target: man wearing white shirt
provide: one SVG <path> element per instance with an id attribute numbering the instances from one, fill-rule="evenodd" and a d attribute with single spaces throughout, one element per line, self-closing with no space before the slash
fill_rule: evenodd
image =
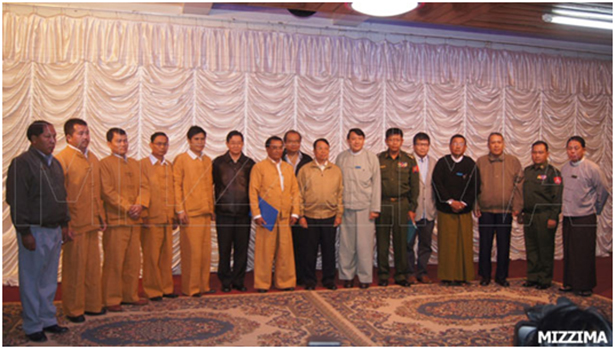
<path id="1" fill-rule="evenodd" d="M 415 158 L 419 167 L 420 181 L 420 191 L 418 201 L 418 206 L 416 212 L 416 223 L 417 229 L 411 241 L 408 241 L 409 278 L 408 281 L 412 283 L 418 282 L 425 283 L 431 283 L 431 279 L 427 275 L 427 266 L 432 251 L 431 247 L 434 222 L 436 215 L 435 199 L 433 195 L 432 181 L 432 177 L 436 162 L 433 158 L 428 155 L 430 144 L 430 137 L 425 133 L 421 132 L 414 135 L 413 144 Z M 414 246 L 418 236 L 418 249 L 417 257 L 415 259 Z"/>
<path id="2" fill-rule="evenodd" d="M 254 265 L 254 286 L 260 293 L 265 292 L 271 287 L 273 262 L 275 258 L 275 269 L 274 286 L 279 289 L 286 290 L 293 290 L 296 285 L 296 279 L 291 227 L 299 219 L 301 196 L 292 166 L 281 160 L 284 147 L 282 139 L 276 136 L 271 136 L 266 142 L 267 158 L 256 164 L 251 171 L 249 188 L 250 204 L 254 222 L 256 226 Z M 260 204 L 261 199 L 278 211 L 276 222 L 267 222 L 261 213 Z M 265 225 L 274 224 L 272 231 L 268 230 Z"/>

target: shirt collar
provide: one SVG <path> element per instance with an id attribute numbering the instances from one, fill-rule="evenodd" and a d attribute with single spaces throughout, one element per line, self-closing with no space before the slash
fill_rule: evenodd
<path id="1" fill-rule="evenodd" d="M 298 159 L 297 163 L 301 162 L 301 161 L 303 157 L 303 155 L 301 151 L 298 151 Z M 288 156 L 288 154 L 286 151 L 284 154 L 284 159 L 285 161 L 290 163 Z"/>
<path id="2" fill-rule="evenodd" d="M 459 163 L 463 160 L 464 156 L 465 155 L 460 156 L 457 160 L 451 153 L 451 158 L 455 163 Z"/>
<path id="3" fill-rule="evenodd" d="M 363 151 L 363 149 L 359 150 L 361 151 L 355 152 L 351 150 L 353 149 L 349 149 L 350 153 L 355 156 L 360 155 Z"/>
<path id="4" fill-rule="evenodd" d="M 234 161 L 229 151 L 227 151 L 225 155 L 227 161 L 232 163 L 236 163 L 241 161 L 244 155 L 242 152 L 237 160 L 238 161 Z"/>
<path id="5" fill-rule="evenodd" d="M 280 158 L 280 161 L 276 162 L 274 160 L 269 157 L 267 157 L 273 164 L 279 167 L 282 161 Z"/>
<path id="6" fill-rule="evenodd" d="M 123 161 L 127 162 L 127 158 L 124 154 L 124 156 L 114 153 L 111 154 L 119 158 L 125 160 Z"/>
<path id="7" fill-rule="evenodd" d="M 428 154 L 423 157 L 418 156 L 416 153 L 414 153 L 415 157 L 418 161 L 422 163 L 424 162 L 428 162 L 429 160 Z"/>
<path id="8" fill-rule="evenodd" d="M 47 155 L 42 152 L 39 150 L 33 147 L 31 148 L 33 149 L 41 155 L 49 167 L 51 164 L 53 159 L 53 155 L 51 154 Z"/>
<path id="9" fill-rule="evenodd" d="M 78 148 L 75 147 L 70 144 L 67 144 L 69 148 L 70 148 L 81 153 L 87 158 L 88 158 L 89 150 L 87 147 L 85 152 L 83 152 Z"/>
<path id="10" fill-rule="evenodd" d="M 548 163 L 548 161 L 545 161 L 545 162 L 537 164 L 533 164 L 533 167 L 536 169 L 543 169 L 547 167 Z"/>
<path id="11" fill-rule="evenodd" d="M 150 162 L 151 160 L 152 165 L 156 165 L 155 164 L 160 161 L 152 154 L 149 155 Z M 161 165 L 165 165 L 167 164 L 167 160 L 163 157 L 163 160 L 161 161 Z"/>
<path id="12" fill-rule="evenodd" d="M 505 154 L 502 153 L 500 156 L 496 156 L 490 153 L 488 155 L 488 159 L 492 162 L 497 162 L 495 161 L 502 162 L 504 161 Z"/>
<path id="13" fill-rule="evenodd" d="M 319 163 L 315 158 L 314 161 L 314 162 L 316 166 L 321 167 L 328 167 L 329 163 L 329 162 L 327 159 L 324 164 Z"/>
<path id="14" fill-rule="evenodd" d="M 187 154 L 194 160 L 196 160 L 197 158 L 202 161 L 203 155 L 202 151 L 200 155 L 199 155 L 193 152 L 192 150 L 188 149 Z"/>
<path id="15" fill-rule="evenodd" d="M 570 161 L 571 166 L 576 167 L 578 166 L 583 162 L 584 158 L 584 157 L 582 158 L 576 162 L 574 162 Z"/>

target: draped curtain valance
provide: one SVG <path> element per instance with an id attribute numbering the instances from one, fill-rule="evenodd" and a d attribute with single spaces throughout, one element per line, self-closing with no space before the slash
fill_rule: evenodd
<path id="1" fill-rule="evenodd" d="M 413 134 L 422 130 L 432 136 L 432 156 L 439 157 L 447 153 L 449 136 L 462 132 L 468 139 L 468 155 L 475 158 L 486 153 L 486 138 L 492 130 L 505 134 L 507 151 L 519 157 L 524 166 L 531 164 L 530 143 L 541 138 L 550 144 L 551 160 L 558 168 L 566 161 L 565 140 L 576 133 L 588 139 L 588 157 L 598 163 L 612 182 L 612 61 L 595 60 L 483 48 L 352 39 L 347 37 L 299 34 L 281 27 L 279 31 L 258 31 L 234 27 L 220 28 L 87 16 L 79 18 L 16 13 L 5 7 L 3 24 L 3 184 L 10 160 L 29 146 L 24 133 L 30 122 L 41 117 L 53 123 L 58 131 L 57 151 L 65 147 L 62 125 L 69 117 L 80 117 L 88 121 L 92 134 L 91 150 L 101 158 L 109 153 L 104 135 L 108 127 L 121 127 L 127 130 L 131 144 L 130 155 L 140 159 L 149 153 L 149 136 L 155 131 L 165 131 L 171 139 L 169 159 L 186 150 L 185 133 L 190 125 L 199 124 L 208 131 L 206 152 L 212 158 L 225 152 L 225 133 L 237 128 L 246 135 L 245 153 L 257 160 L 265 158 L 264 141 L 271 134 L 281 135 L 293 127 L 305 135 L 301 150 L 311 154 L 311 141 L 323 136 L 330 140 L 332 158 L 345 149 L 346 130 L 361 126 L 367 134 L 366 147 L 375 152 L 384 150 L 384 130 L 399 126 L 406 134 L 404 148 L 410 152 Z M 3 282 L 16 283 L 17 246 L 6 203 L 3 204 Z M 600 220 L 597 254 L 604 255 L 612 250 L 612 204 L 610 200 Z M 524 258 L 522 227 L 515 225 L 510 258 Z M 556 258 L 561 258 L 561 236 L 559 232 Z M 175 272 L 179 260 L 176 245 Z"/>

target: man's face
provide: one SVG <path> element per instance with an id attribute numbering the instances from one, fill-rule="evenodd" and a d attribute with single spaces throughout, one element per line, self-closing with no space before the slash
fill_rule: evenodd
<path id="1" fill-rule="evenodd" d="M 399 152 L 403 144 L 403 139 L 401 135 L 392 135 L 388 137 L 387 137 L 385 141 L 386 144 L 389 149 L 390 152 L 395 153 Z"/>
<path id="2" fill-rule="evenodd" d="M 288 152 L 293 154 L 297 153 L 300 149 L 301 143 L 301 138 L 299 134 L 295 133 L 289 133 L 286 138 L 285 142 L 285 146 Z"/>
<path id="3" fill-rule="evenodd" d="M 153 142 L 150 143 L 150 147 L 154 156 L 158 158 L 163 157 L 165 156 L 168 150 L 169 146 L 169 142 L 167 138 L 167 137 L 160 135 L 155 138 Z"/>
<path id="4" fill-rule="evenodd" d="M 55 147 L 56 141 L 56 133 L 55 128 L 51 125 L 45 125 L 43 133 L 37 136 L 31 136 L 31 145 L 41 152 L 46 155 L 52 154 Z"/>
<path id="5" fill-rule="evenodd" d="M 459 137 L 455 137 L 457 138 L 453 138 L 449 146 L 452 155 L 457 158 L 463 155 L 466 149 L 466 144 L 463 138 Z"/>
<path id="6" fill-rule="evenodd" d="M 83 152 L 85 152 L 90 142 L 90 135 L 88 127 L 83 125 L 75 124 L 73 127 L 73 134 L 67 134 L 66 137 L 67 143 L 74 147 L 79 149 Z"/>
<path id="7" fill-rule="evenodd" d="M 244 143 L 241 136 L 237 135 L 235 135 L 231 137 L 231 138 L 227 143 L 227 148 L 229 149 L 229 153 L 234 156 L 239 156 L 242 152 L 243 147 Z"/>
<path id="8" fill-rule="evenodd" d="M 428 153 L 430 146 L 430 142 L 427 140 L 417 140 L 414 144 L 414 151 L 416 155 L 422 158 L 426 156 Z"/>
<path id="9" fill-rule="evenodd" d="M 330 146 L 325 143 L 326 142 L 320 141 L 319 141 L 316 145 L 314 152 L 315 157 L 319 164 L 324 164 L 327 160 L 328 162 Z"/>
<path id="10" fill-rule="evenodd" d="M 202 133 L 198 133 L 188 140 L 189 144 L 190 150 L 198 155 L 200 155 L 202 152 L 205 146 L 206 140 L 206 135 Z"/>
<path id="11" fill-rule="evenodd" d="M 360 136 L 353 132 L 351 132 L 349 137 L 347 141 L 351 150 L 356 153 L 357 152 L 358 152 L 363 148 L 365 139 L 363 136 Z"/>
<path id="12" fill-rule="evenodd" d="M 537 165 L 542 164 L 547 160 L 548 156 L 548 152 L 543 144 L 538 144 L 534 146 L 533 145 L 531 154 L 533 163 Z"/>
<path id="13" fill-rule="evenodd" d="M 583 157 L 585 152 L 585 148 L 582 147 L 581 143 L 575 140 L 571 141 L 567 144 L 567 153 L 569 160 L 575 162 L 581 160 Z"/>
<path id="14" fill-rule="evenodd" d="M 266 148 L 268 156 L 273 160 L 277 162 L 281 159 L 283 152 L 284 148 L 284 144 L 282 141 L 278 140 L 272 140 L 269 145 L 270 146 Z"/>
<path id="15" fill-rule="evenodd" d="M 127 154 L 128 150 L 128 139 L 126 134 L 122 135 L 118 133 L 113 133 L 113 137 L 112 139 L 108 144 L 109 147 L 114 154 L 117 154 L 121 156 L 125 156 Z"/>
<path id="16" fill-rule="evenodd" d="M 492 135 L 489 139 L 488 141 L 488 145 L 490 153 L 495 156 L 499 156 L 503 153 L 504 147 L 504 138 L 498 135 Z"/>

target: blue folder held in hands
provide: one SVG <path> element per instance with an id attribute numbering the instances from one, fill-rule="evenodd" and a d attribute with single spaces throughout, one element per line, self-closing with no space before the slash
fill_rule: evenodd
<path id="1" fill-rule="evenodd" d="M 259 196 L 259 208 L 261 212 L 262 217 L 266 223 L 264 227 L 270 231 L 272 231 L 276 223 L 279 212 L 277 209 L 272 206 L 266 201 Z"/>
<path id="2" fill-rule="evenodd" d="M 417 227 L 415 223 L 411 220 L 408 222 L 407 237 L 407 241 L 408 243 L 411 242 L 414 237 L 416 233 Z"/>

